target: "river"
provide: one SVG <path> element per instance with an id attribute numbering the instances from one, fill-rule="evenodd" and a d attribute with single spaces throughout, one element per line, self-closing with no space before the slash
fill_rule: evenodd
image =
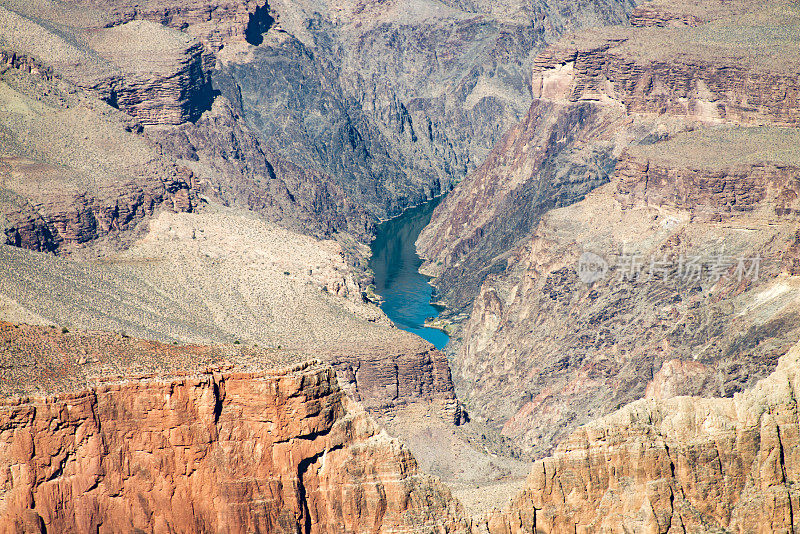
<path id="1" fill-rule="evenodd" d="M 441 350 L 450 339 L 443 331 L 423 326 L 425 319 L 438 316 L 440 309 L 431 304 L 432 288 L 429 283 L 430 278 L 421 274 L 419 269 L 423 262 L 416 253 L 415 242 L 423 228 L 429 223 L 433 210 L 442 198 L 439 197 L 414 208 L 408 209 L 402 215 L 378 224 L 376 238 L 372 244 L 372 256 L 369 264 L 375 275 L 375 292 L 383 298 L 382 309 L 399 328 L 414 333 L 427 340 Z"/>

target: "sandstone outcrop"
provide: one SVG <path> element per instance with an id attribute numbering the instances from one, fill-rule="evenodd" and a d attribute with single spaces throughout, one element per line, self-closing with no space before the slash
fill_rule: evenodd
<path id="1" fill-rule="evenodd" d="M 455 383 L 472 416 L 484 413 L 508 435 L 537 454 L 547 452 L 570 428 L 648 394 L 732 395 L 772 371 L 779 355 L 796 342 L 800 333 L 795 325 L 797 282 L 784 268 L 796 230 L 796 189 L 798 167 L 790 149 L 783 158 L 748 163 L 748 134 L 759 147 L 765 138 L 785 140 L 783 145 L 772 144 L 778 152 L 797 143 L 797 129 L 723 129 L 675 136 L 674 140 L 633 148 L 624 154 L 611 182 L 589 193 L 582 202 L 546 213 L 529 242 L 515 249 L 504 272 L 486 278 L 463 331 L 464 346 L 452 361 Z M 728 163 L 700 163 L 678 147 L 694 146 L 698 158 L 704 143 L 711 143 Z M 579 269 L 587 254 L 597 258 L 600 276 L 594 280 L 583 280 Z M 678 375 L 663 385 L 667 365 L 677 369 L 675 359 L 686 362 Z M 679 156 L 681 165 L 670 160 Z"/>
<path id="2" fill-rule="evenodd" d="M 46 532 L 84 531 L 233 532 L 419 532 L 421 528 L 443 533 L 464 530 L 460 509 L 440 483 L 418 472 L 413 457 L 400 443 L 388 437 L 372 420 L 340 391 L 333 370 L 315 361 L 299 362 L 280 352 L 227 349 L 219 347 L 176 347 L 106 334 L 77 334 L 4 323 L 0 324 L 3 400 L 0 409 L 0 520 L 5 531 Z"/>
<path id="3" fill-rule="evenodd" d="M 227 44 L 232 43 L 256 42 L 262 33 L 268 30 L 271 23 L 267 0 L 150 0 L 143 1 L 125 0 L 66 0 L 66 4 L 89 7 L 101 14 L 95 19 L 86 21 L 87 26 L 102 27 L 113 27 L 136 20 L 143 20 L 185 31 L 190 35 L 196 37 L 212 52 L 217 52 Z"/>
<path id="4" fill-rule="evenodd" d="M 753 387 L 728 399 L 716 398 L 678 397 L 667 400 L 641 400 L 573 432 L 550 457 L 535 462 L 525 489 L 504 514 L 495 514 L 486 523 L 490 533 L 534 532 L 550 533 L 627 531 L 670 533 L 726 531 L 741 532 L 793 532 L 800 527 L 797 511 L 800 500 L 798 490 L 800 438 L 797 398 L 800 391 L 800 350 L 796 346 L 780 359 L 776 371 Z"/>
<path id="5" fill-rule="evenodd" d="M 606 29 L 583 33 L 580 37 L 565 38 L 536 58 L 537 72 L 533 79 L 534 96 L 557 96 L 546 93 L 548 80 L 565 67 L 569 67 L 570 79 L 563 84 L 561 97 L 571 100 L 608 100 L 622 104 L 628 112 L 685 116 L 706 121 L 725 121 L 751 125 L 766 124 L 797 126 L 800 119 L 799 87 L 796 74 L 800 68 L 800 58 L 794 51 L 797 45 L 796 35 L 786 30 L 785 21 L 796 20 L 797 15 L 790 6 L 769 3 L 766 8 L 689 27 L 682 25 L 660 28 Z M 749 37 L 755 32 L 764 37 L 755 41 Z"/>
<path id="6" fill-rule="evenodd" d="M 458 422 L 461 412 L 455 397 L 446 356 L 418 337 L 390 326 L 388 319 L 374 304 L 365 301 L 338 242 L 299 235 L 249 215 L 208 205 L 200 213 L 162 213 L 149 222 L 149 232 L 125 251 L 101 259 L 55 258 L 0 246 L 0 293 L 34 315 L 73 330 L 103 329 L 168 342 L 239 342 L 290 349 L 309 358 L 320 358 L 334 365 L 345 392 L 363 403 L 372 413 L 386 417 L 415 402 L 432 407 L 449 421 Z M 17 316 L 8 316 L 8 320 L 23 320 Z"/>
<path id="7" fill-rule="evenodd" d="M 550 209 L 578 202 L 591 190 L 607 182 L 613 169 L 613 139 L 596 138 L 596 132 L 608 129 L 619 117 L 619 111 L 605 109 L 591 103 L 561 103 L 539 100 L 533 103 L 527 117 L 510 131 L 494 149 L 483 165 L 450 194 L 435 211 L 431 222 L 421 233 L 417 243 L 421 255 L 428 260 L 423 268 L 426 273 L 436 277 L 437 296 L 448 306 L 448 313 L 463 310 L 470 305 L 482 281 L 488 274 L 504 267 L 508 259 L 507 252 L 527 237 L 536 226 L 540 217 Z"/>

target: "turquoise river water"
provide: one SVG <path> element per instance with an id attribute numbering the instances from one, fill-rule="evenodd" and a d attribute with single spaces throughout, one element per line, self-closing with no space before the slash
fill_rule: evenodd
<path id="1" fill-rule="evenodd" d="M 376 238 L 371 246 L 372 254 L 370 265 L 375 277 L 375 292 L 384 299 L 381 307 L 390 319 L 400 328 L 418 335 L 429 341 L 438 348 L 443 348 L 449 340 L 448 336 L 442 331 L 424 326 L 424 319 L 438 316 L 440 309 L 431 304 L 432 288 L 428 283 L 430 278 L 418 272 L 422 262 L 416 252 L 415 242 L 422 230 L 430 221 L 433 210 L 440 201 L 441 197 L 407 210 L 401 215 L 378 225 Z"/>

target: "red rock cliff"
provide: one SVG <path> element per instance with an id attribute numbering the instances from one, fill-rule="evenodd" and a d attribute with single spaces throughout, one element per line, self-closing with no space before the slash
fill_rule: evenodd
<path id="1" fill-rule="evenodd" d="M 406 448 L 379 429 L 359 406 L 343 396 L 332 369 L 315 361 L 293 365 L 285 356 L 226 351 L 218 348 L 174 347 L 106 335 L 60 334 L 54 330 L 1 325 L 4 348 L 0 352 L 5 368 L 2 386 L 5 393 L 0 413 L 0 532 L 300 532 L 453 531 L 461 528 L 460 509 L 442 485 L 417 471 L 417 464 Z M 31 394 L 39 386 L 52 395 Z M 276 364 L 290 366 L 268 370 Z"/>

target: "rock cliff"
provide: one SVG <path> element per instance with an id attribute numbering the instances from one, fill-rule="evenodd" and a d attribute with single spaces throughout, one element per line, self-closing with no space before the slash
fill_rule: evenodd
<path id="1" fill-rule="evenodd" d="M 630 149 L 623 155 L 611 182 L 589 193 L 582 202 L 546 213 L 529 241 L 515 250 L 504 273 L 486 278 L 463 332 L 464 345 L 452 364 L 460 394 L 475 415 L 479 405 L 503 431 L 536 453 L 547 452 L 569 429 L 645 395 L 648 389 L 653 394 L 731 395 L 771 372 L 779 355 L 795 342 L 799 333 L 795 326 L 797 281 L 784 269 L 796 229 L 794 205 L 797 164 L 793 157 L 749 163 L 749 147 L 775 143 L 785 135 L 785 149 L 796 143 L 797 129 L 721 129 L 713 132 L 684 134 L 670 141 Z M 691 159 L 706 142 L 724 156 L 725 166 Z M 582 264 L 598 267 L 598 278 L 593 280 L 580 271 Z M 678 148 L 693 146 L 692 154 Z"/>
<path id="2" fill-rule="evenodd" d="M 682 3 L 648 2 L 637 7 L 633 14 L 655 13 L 674 22 L 669 25 L 637 23 L 638 28 L 615 26 L 568 35 L 539 54 L 533 62 L 532 92 L 535 99 L 525 119 L 515 126 L 478 170 L 467 177 L 437 209 L 428 228 L 420 235 L 419 250 L 429 261 L 425 268 L 436 277 L 442 300 L 458 312 L 470 304 L 484 276 L 497 270 L 515 244 L 527 238 L 543 210 L 578 201 L 587 190 L 602 184 L 612 172 L 623 149 L 632 144 L 651 143 L 687 128 L 723 123 L 796 126 L 799 59 L 794 53 L 797 37 L 785 31 L 784 20 L 799 16 L 794 8 L 780 2 L 767 7 L 745 0 L 731 3 L 706 2 Z M 507 213 L 524 222 L 513 227 L 498 215 Z M 521 203 L 534 206 L 513 207 L 513 197 L 525 197 Z M 704 23 L 686 23 L 685 17 L 696 17 Z M 750 39 L 755 35 L 770 35 L 764 39 Z"/>
<path id="3" fill-rule="evenodd" d="M 564 2 L 557 6 L 544 3 L 476 2 L 466 5 L 432 2 L 404 2 L 384 4 L 338 3 L 309 4 L 279 1 L 270 3 L 270 14 L 275 20 L 258 49 L 229 47 L 221 52 L 220 88 L 230 101 L 241 101 L 241 113 L 262 139 L 270 140 L 275 154 L 298 165 L 335 177 L 351 199 L 379 218 L 397 214 L 406 207 L 444 191 L 481 162 L 505 131 L 523 116 L 530 102 L 530 67 L 534 56 L 547 42 L 568 29 L 624 19 L 632 4 L 625 2 L 603 2 L 593 5 Z"/>
<path id="4" fill-rule="evenodd" d="M 628 531 L 670 533 L 727 531 L 740 532 L 794 532 L 799 526 L 797 514 L 800 497 L 797 490 L 800 428 L 797 415 L 797 401 L 800 384 L 800 350 L 796 346 L 780 358 L 776 371 L 753 387 L 728 399 L 716 398 L 678 397 L 667 400 L 641 400 L 577 430 L 558 446 L 552 457 L 535 462 L 525 489 L 504 514 L 496 514 L 484 523 L 492 533 L 531 532 L 555 533 Z"/>
<path id="5" fill-rule="evenodd" d="M 81 17 L 81 23 L 86 27 L 93 28 L 112 27 L 140 20 L 148 21 L 183 31 L 201 41 L 209 53 L 217 52 L 227 44 L 255 41 L 269 28 L 271 21 L 266 0 L 148 0 L 144 1 L 122 0 L 64 0 L 64 4 L 81 8 L 90 8 L 89 14 Z"/>
<path id="6" fill-rule="evenodd" d="M 290 356 L 278 352 L 163 345 L 107 334 L 81 334 L 3 323 L 0 327 L 4 371 L 0 415 L 0 522 L 7 531 L 43 532 L 64 531 L 253 532 L 404 532 L 464 530 L 460 509 L 440 483 L 418 472 L 414 459 L 402 445 L 377 428 L 370 418 L 341 392 L 332 369 L 317 362 L 293 363 Z"/>
<path id="7" fill-rule="evenodd" d="M 136 133 L 141 127 L 129 117 L 106 106 L 90 95 L 64 80 L 51 79 L 45 70 L 23 63 L 0 74 L 0 100 L 3 106 L 0 115 L 4 128 L 0 143 L 0 208 L 5 243 L 41 251 L 62 251 L 101 238 L 123 240 L 159 208 L 190 212 L 198 203 L 193 189 L 194 176 L 190 171 L 162 155 L 157 146 Z"/>
<path id="8" fill-rule="evenodd" d="M 88 42 L 92 49 L 118 69 L 118 74 L 92 88 L 99 91 L 105 101 L 135 118 L 142 126 L 176 124 L 197 120 L 201 114 L 211 106 L 212 98 L 211 82 L 208 72 L 204 70 L 201 43 L 176 30 L 171 30 L 159 24 L 146 21 L 135 21 L 118 26 L 91 32 L 88 36 Z"/>
<path id="9" fill-rule="evenodd" d="M 374 414 L 389 416 L 406 406 L 422 402 L 453 422 L 460 416 L 445 355 L 421 339 L 391 326 L 387 318 L 375 305 L 364 301 L 356 280 L 346 262 L 343 249 L 337 242 L 299 235 L 240 212 L 207 206 L 201 213 L 162 213 L 149 223 L 149 232 L 125 251 L 99 259 L 56 258 L 4 246 L 0 248 L 0 299 L 11 301 L 27 313 L 0 312 L 9 320 L 19 321 L 31 316 L 42 317 L 42 322 L 79 330 L 103 329 L 168 342 L 239 342 L 290 349 L 311 358 L 324 359 L 335 367 L 344 391 L 361 402 Z"/>
<path id="10" fill-rule="evenodd" d="M 203 47 L 200 42 L 177 30 L 150 21 L 136 21 L 109 28 L 84 28 L 80 26 L 47 26 L 59 22 L 57 13 L 46 13 L 52 16 L 42 20 L 41 3 L 22 5 L 16 10 L 0 6 L 0 18 L 5 26 L 0 41 L 17 53 L 26 54 L 51 67 L 54 73 L 92 91 L 110 105 L 124 111 L 143 125 L 176 124 L 197 119 L 202 112 L 210 107 L 212 98 L 208 61 L 203 60 Z"/>
<path id="11" fill-rule="evenodd" d="M 596 100 L 609 99 L 623 105 L 627 111 L 692 117 L 707 121 L 733 121 L 743 124 L 773 124 L 797 126 L 799 117 L 796 73 L 800 64 L 800 57 L 782 51 L 793 50 L 795 39 L 790 32 L 782 33 L 779 21 L 798 16 L 793 7 L 773 7 L 764 12 L 713 21 L 699 26 L 674 26 L 665 28 L 613 29 L 585 33 L 577 40 L 564 39 L 541 55 L 536 62 L 541 74 L 534 79 L 534 96 L 547 95 L 547 84 L 556 71 L 568 68 L 572 78 L 563 89 L 568 100 Z M 755 32 L 764 32 L 770 37 L 753 42 L 750 37 Z M 671 45 L 663 46 L 663 42 L 683 44 L 681 49 Z"/>
<path id="12" fill-rule="evenodd" d="M 796 185 L 798 166 L 793 147 L 796 142 L 793 88 L 798 64 L 793 51 L 778 59 L 780 49 L 792 50 L 797 38 L 784 32 L 783 19 L 797 16 L 796 7 L 781 3 L 763 5 L 747 2 L 667 5 L 658 2 L 651 9 L 677 16 L 672 22 L 590 31 L 564 39 L 538 56 L 533 82 L 536 98 L 525 121 L 511 131 L 492 156 L 443 201 L 418 243 L 443 301 L 456 311 L 469 310 L 450 358 L 457 391 L 473 417 L 482 418 L 536 456 L 548 453 L 573 428 L 644 396 L 663 397 L 682 394 L 730 396 L 770 373 L 783 352 L 796 342 Z M 764 30 L 771 37 L 752 41 L 747 36 Z"/>

